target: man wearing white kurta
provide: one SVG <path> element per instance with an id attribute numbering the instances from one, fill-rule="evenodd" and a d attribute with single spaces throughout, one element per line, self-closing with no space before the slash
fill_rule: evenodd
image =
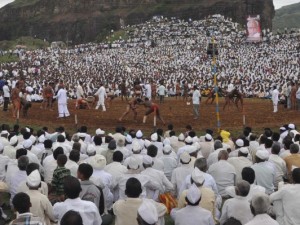
<path id="1" fill-rule="evenodd" d="M 274 207 L 277 217 L 276 221 L 282 225 L 290 225 L 299 224 L 300 218 L 299 210 L 300 200 L 300 168 L 295 168 L 297 169 L 294 169 L 292 174 L 295 184 L 289 184 L 284 186 L 278 191 L 270 195 L 271 202 L 273 202 L 274 206 L 279 205 L 279 207 Z"/>
<path id="2" fill-rule="evenodd" d="M 272 92 L 272 99 L 274 110 L 273 112 L 275 113 L 278 112 L 278 108 L 279 96 L 279 92 L 276 87 L 277 86 L 274 86 L 274 90 Z"/>
<path id="3" fill-rule="evenodd" d="M 82 99 L 84 96 L 84 92 L 82 86 L 83 83 L 81 82 L 80 81 L 76 89 L 76 96 L 77 98 L 76 103 L 76 107 L 78 107 L 78 101 Z"/>
<path id="4" fill-rule="evenodd" d="M 192 95 L 193 107 L 194 119 L 198 119 L 199 117 L 199 109 L 201 96 L 200 92 L 195 84 L 194 88 L 193 97 Z"/>
<path id="5" fill-rule="evenodd" d="M 107 97 L 106 91 L 104 86 L 103 85 L 102 83 L 100 87 L 98 90 L 95 94 L 97 97 L 98 95 L 98 101 L 97 105 L 95 109 L 99 109 L 100 105 L 102 107 L 102 111 L 106 111 L 105 102 L 105 100 Z"/>
<path id="6" fill-rule="evenodd" d="M 57 98 L 58 104 L 58 108 L 59 118 L 68 117 L 70 116 L 70 114 L 67 107 L 67 93 L 63 86 L 61 86 L 60 85 L 59 90 L 56 96 L 53 97 L 56 98 Z"/>

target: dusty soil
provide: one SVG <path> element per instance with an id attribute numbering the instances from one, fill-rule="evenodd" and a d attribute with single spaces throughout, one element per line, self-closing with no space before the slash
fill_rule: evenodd
<path id="1" fill-rule="evenodd" d="M 87 125 L 90 133 L 94 133 L 95 129 L 100 128 L 112 133 L 117 125 L 122 125 L 128 129 L 141 129 L 148 134 L 153 131 L 153 113 L 148 118 L 146 124 L 142 124 L 143 115 L 146 109 L 142 106 L 138 106 L 138 123 L 134 122 L 132 113 L 128 114 L 122 122 L 117 121 L 126 108 L 126 102 L 116 97 L 113 101 L 109 109 L 105 112 L 93 109 L 79 110 L 75 110 L 75 100 L 69 101 L 69 109 L 71 114 L 70 118 L 58 119 L 57 103 L 54 104 L 53 111 L 40 109 L 41 103 L 33 103 L 33 107 L 29 109 L 28 118 L 23 118 L 20 114 L 19 126 L 30 126 L 36 129 L 46 126 L 52 131 L 59 126 L 64 126 L 66 130 L 71 133 L 76 131 L 75 120 L 75 114 L 77 114 L 78 126 Z M 223 111 L 224 99 L 220 98 L 220 110 L 221 128 L 226 129 L 235 133 L 239 131 L 243 128 L 243 113 L 245 117 L 246 126 L 250 126 L 255 130 L 260 130 L 266 127 L 277 128 L 287 123 L 291 123 L 300 124 L 299 112 L 285 109 L 281 104 L 278 113 L 274 114 L 271 100 L 248 99 L 244 99 L 244 110 L 239 110 L 233 105 Z M 172 123 L 177 134 L 184 131 L 187 124 L 191 124 L 195 131 L 200 133 L 204 132 L 207 127 L 217 131 L 217 124 L 216 119 L 215 104 L 205 104 L 205 97 L 200 105 L 200 119 L 196 120 L 193 119 L 193 113 L 192 105 L 187 105 L 182 99 L 166 98 L 164 103 L 160 105 L 161 114 L 166 123 Z M 0 115 L 1 123 L 6 123 L 13 124 L 17 122 L 12 116 L 11 111 L 7 112 L 0 111 Z M 167 129 L 158 119 L 157 124 L 157 128 Z"/>

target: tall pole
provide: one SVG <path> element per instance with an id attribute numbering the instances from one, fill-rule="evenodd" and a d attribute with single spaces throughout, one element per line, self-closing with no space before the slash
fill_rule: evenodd
<path id="1" fill-rule="evenodd" d="M 215 54 L 217 49 L 215 49 L 215 39 L 216 38 L 212 37 L 213 51 L 213 55 L 212 68 L 212 72 L 214 76 L 214 89 L 216 96 L 216 112 L 217 122 L 217 126 L 218 134 L 220 131 L 220 125 L 221 127 L 220 121 L 219 104 L 218 86 L 217 81 L 217 77 L 216 72 L 217 74 L 216 58 L 216 54 Z"/>

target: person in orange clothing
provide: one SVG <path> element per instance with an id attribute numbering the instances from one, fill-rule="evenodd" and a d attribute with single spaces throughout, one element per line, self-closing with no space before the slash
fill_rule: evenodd
<path id="1" fill-rule="evenodd" d="M 154 120 L 154 126 L 156 126 L 156 116 L 163 124 L 164 126 L 165 124 L 165 123 L 163 119 L 161 118 L 160 113 L 159 106 L 157 104 L 150 101 L 149 98 L 146 97 L 144 103 L 144 104 L 147 109 L 144 116 L 143 121 L 143 123 L 146 123 L 147 116 L 154 112 L 155 115 Z"/>
<path id="2" fill-rule="evenodd" d="M 295 144 L 291 144 L 290 147 L 290 153 L 292 154 L 284 158 L 285 163 L 286 162 L 288 177 L 289 182 L 293 183 L 292 176 L 293 167 L 300 167 L 300 158 L 299 149 L 299 145 Z"/>
<path id="3" fill-rule="evenodd" d="M 19 82 L 17 82 L 15 88 L 12 89 L 11 94 L 11 99 L 13 106 L 13 117 L 15 118 L 17 114 L 20 109 L 21 105 L 21 100 L 20 95 Z"/>

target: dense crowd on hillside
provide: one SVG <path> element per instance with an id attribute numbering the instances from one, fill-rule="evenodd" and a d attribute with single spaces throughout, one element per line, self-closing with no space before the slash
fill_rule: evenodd
<path id="1" fill-rule="evenodd" d="M 87 126 L 82 126 L 77 133 L 69 134 L 60 126 L 54 133 L 45 128 L 36 131 L 28 127 L 21 128 L 16 124 L 12 129 L 4 123 L 1 127 L 0 148 L 0 191 L 10 193 L 10 201 L 6 207 L 14 208 L 19 214 L 12 224 L 26 224 L 49 225 L 57 222 L 62 225 L 98 225 L 111 224 L 114 219 L 116 225 L 152 225 L 165 224 L 164 217 L 168 212 L 176 225 L 184 225 L 201 224 L 205 225 L 224 224 L 235 224 L 258 225 L 264 224 L 279 225 L 296 225 L 300 220 L 297 208 L 300 202 L 299 188 L 300 182 L 300 159 L 299 146 L 300 136 L 294 124 L 288 124 L 281 127 L 277 131 L 266 128 L 262 134 L 256 134 L 250 127 L 246 127 L 238 136 L 232 137 L 229 131 L 223 130 L 216 134 L 208 128 L 203 136 L 197 136 L 196 132 L 189 124 L 181 134 L 172 124 L 168 124 L 168 130 L 159 129 L 146 138 L 142 130 L 128 129 L 117 126 L 114 133 L 108 133 L 101 129 L 89 133 Z M 1 218 L 9 221 L 7 216 L 1 208 Z"/>
<path id="2" fill-rule="evenodd" d="M 76 87 L 82 80 L 84 84 L 83 88 L 86 93 L 94 94 L 102 81 L 106 85 L 107 91 L 118 95 L 120 91 L 120 84 L 125 78 L 128 95 L 132 94 L 133 83 L 138 78 L 142 86 L 151 83 L 158 85 L 160 80 L 164 80 L 168 95 L 182 94 L 186 83 L 190 89 L 197 84 L 203 91 L 213 87 L 213 76 L 211 68 L 211 60 L 206 53 L 207 47 L 213 35 L 218 45 L 217 76 L 221 88 L 226 90 L 231 83 L 248 97 L 269 97 L 271 89 L 275 84 L 281 92 L 289 81 L 298 83 L 300 70 L 299 43 L 299 31 L 288 32 L 281 34 L 274 34 L 268 30 L 263 30 L 265 40 L 261 43 L 245 43 L 245 31 L 241 29 L 241 26 L 221 16 L 217 15 L 204 20 L 194 21 L 185 21 L 174 18 L 168 19 L 157 17 L 146 23 L 133 26 L 129 26 L 124 29 L 125 34 L 120 39 L 109 44 L 105 43 L 97 44 L 92 43 L 79 45 L 65 49 L 51 48 L 32 51 L 21 50 L 16 52 L 22 60 L 18 63 L 0 64 L 0 77 L 8 79 L 9 85 L 13 88 L 19 76 L 23 76 L 28 86 L 32 87 L 35 94 L 34 99 L 38 99 L 46 82 L 51 82 L 55 83 L 55 79 L 64 81 L 69 97 L 76 98 Z"/>

